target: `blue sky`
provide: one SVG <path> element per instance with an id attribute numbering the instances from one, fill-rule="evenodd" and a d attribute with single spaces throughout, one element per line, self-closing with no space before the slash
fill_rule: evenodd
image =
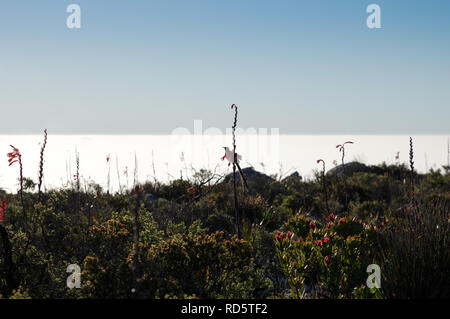
<path id="1" fill-rule="evenodd" d="M 235 102 L 239 107 L 239 127 L 280 128 L 281 133 L 333 134 L 350 133 L 409 133 L 449 134 L 450 101 L 450 2 L 445 0 L 425 1 L 367 1 L 355 0 L 329 1 L 311 0 L 277 1 L 255 0 L 106 1 L 2 0 L 0 4 L 0 102 L 2 123 L 0 130 L 1 134 L 36 133 L 46 128 L 52 133 L 86 134 L 97 133 L 169 133 L 178 126 L 193 130 L 193 120 L 203 120 L 203 127 L 216 127 L 224 130 L 231 125 L 233 114 L 229 106 Z M 80 4 L 82 29 L 72 31 L 66 27 L 66 7 L 72 3 Z M 381 6 L 382 29 L 368 29 L 366 25 L 366 8 L 371 2 Z"/>

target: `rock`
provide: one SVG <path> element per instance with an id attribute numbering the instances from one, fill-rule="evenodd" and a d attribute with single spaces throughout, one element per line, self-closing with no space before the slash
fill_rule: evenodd
<path id="1" fill-rule="evenodd" d="M 254 180 L 259 180 L 263 182 L 273 181 L 273 178 L 265 174 L 261 173 L 257 171 L 252 167 L 247 167 L 242 169 L 242 171 L 247 181 Z M 225 177 L 224 182 L 229 182 L 233 180 L 233 173 L 230 173 Z M 236 180 L 240 182 L 240 175 L 237 169 L 236 170 Z"/>
<path id="2" fill-rule="evenodd" d="M 327 175 L 336 175 L 339 177 L 343 176 L 345 170 L 345 174 L 346 176 L 350 176 L 353 174 L 357 172 L 366 172 L 370 171 L 370 168 L 364 164 L 357 162 L 348 162 L 350 163 L 346 163 L 343 165 L 339 165 L 331 169 L 327 172 Z"/>
<path id="3" fill-rule="evenodd" d="M 149 209 L 153 206 L 158 204 L 159 198 L 150 193 L 149 193 L 145 195 L 145 206 L 148 210 Z"/>
<path id="4" fill-rule="evenodd" d="M 296 170 L 295 172 L 288 176 L 284 178 L 283 178 L 282 182 L 283 181 L 295 180 L 302 181 L 302 177 Z"/>

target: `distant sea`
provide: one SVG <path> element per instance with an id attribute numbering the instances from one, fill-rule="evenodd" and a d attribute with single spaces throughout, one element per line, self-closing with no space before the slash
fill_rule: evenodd
<path id="1" fill-rule="evenodd" d="M 155 179 L 164 182 L 182 177 L 186 178 L 202 168 L 212 170 L 219 174 L 232 171 L 225 160 L 220 160 L 224 153 L 223 145 L 232 148 L 232 137 L 228 135 L 49 135 L 45 152 L 44 185 L 46 189 L 62 187 L 73 179 L 76 172 L 76 153 L 79 153 L 79 167 L 81 186 L 92 180 L 106 189 L 109 171 L 111 192 L 119 189 L 119 185 L 131 187 L 136 175 L 138 183 Z M 242 155 L 241 167 L 253 166 L 257 170 L 267 174 L 290 175 L 296 171 L 305 178 L 313 177 L 313 171 L 322 168 L 316 161 L 322 158 L 326 163 L 327 171 L 341 162 L 341 154 L 335 146 L 348 141 L 354 142 L 345 146 L 345 162 L 356 160 L 366 164 L 379 164 L 383 162 L 389 164 L 409 162 L 409 136 L 405 135 L 276 135 L 278 134 L 237 135 L 237 153 Z M 24 171 L 24 176 L 37 181 L 40 148 L 43 139 L 43 135 L 0 135 L 0 189 L 17 192 L 18 164 L 8 167 L 7 154 L 11 150 L 10 145 L 17 147 L 22 154 Z M 420 172 L 441 168 L 448 160 L 448 135 L 413 135 L 415 168 Z"/>

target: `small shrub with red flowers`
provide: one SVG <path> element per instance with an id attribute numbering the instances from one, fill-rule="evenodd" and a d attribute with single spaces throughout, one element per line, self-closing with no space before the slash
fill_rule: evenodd
<path id="1" fill-rule="evenodd" d="M 312 297 L 345 298 L 373 297 L 378 295 L 371 294 L 369 289 L 365 285 L 368 275 L 366 271 L 368 265 L 374 263 L 376 237 L 374 232 L 371 228 L 355 218 L 339 218 L 331 214 L 327 223 L 323 225 L 303 215 L 298 215 L 290 218 L 285 225 L 288 232 L 278 232 L 275 236 L 275 243 L 279 259 L 290 286 L 292 295 L 297 298 L 305 298 L 307 290 L 316 292 Z"/>

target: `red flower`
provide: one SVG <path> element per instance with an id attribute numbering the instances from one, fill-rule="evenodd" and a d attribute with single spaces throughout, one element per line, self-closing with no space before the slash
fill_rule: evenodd
<path id="1" fill-rule="evenodd" d="M 331 226 L 331 222 L 328 222 L 327 224 L 327 228 L 330 228 Z"/>
<path id="2" fill-rule="evenodd" d="M 302 242 L 303 241 L 302 237 L 299 237 L 297 241 L 298 242 Z"/>
<path id="3" fill-rule="evenodd" d="M 343 222 L 345 219 L 344 218 L 340 218 L 339 223 Z"/>
<path id="4" fill-rule="evenodd" d="M 324 238 L 324 242 L 326 245 L 329 241 L 329 238 L 327 237 Z"/>
<path id="5" fill-rule="evenodd" d="M 311 221 L 309 225 L 312 230 L 314 230 L 316 227 L 315 223 Z"/>
<path id="6" fill-rule="evenodd" d="M 334 221 L 335 220 L 335 216 L 332 212 L 332 215 L 331 213 L 329 217 L 330 221 Z"/>
<path id="7" fill-rule="evenodd" d="M 287 237 L 291 239 L 292 238 L 294 234 L 292 232 L 288 232 L 287 235 Z"/>
<path id="8" fill-rule="evenodd" d="M 194 189 L 194 187 L 190 187 L 187 189 L 187 193 L 191 193 Z"/>
<path id="9" fill-rule="evenodd" d="M 324 260 L 326 264 L 329 260 L 329 257 L 327 256 L 325 256 Z"/>
<path id="10" fill-rule="evenodd" d="M 277 232 L 277 236 L 278 240 L 280 240 L 281 242 L 283 235 L 281 232 Z"/>
<path id="11" fill-rule="evenodd" d="M 339 150 L 339 151 L 343 151 L 345 144 L 353 144 L 353 142 L 349 141 L 346 142 L 342 144 L 339 144 L 335 147 L 340 149 Z"/>
<path id="12" fill-rule="evenodd" d="M 20 151 L 16 148 L 14 146 L 10 145 L 13 149 L 13 151 L 7 154 L 9 165 L 10 166 L 16 162 L 18 162 L 21 156 Z"/>
<path id="13" fill-rule="evenodd" d="M 310 239 L 309 235 L 308 237 L 307 235 L 306 240 L 309 241 Z"/>

